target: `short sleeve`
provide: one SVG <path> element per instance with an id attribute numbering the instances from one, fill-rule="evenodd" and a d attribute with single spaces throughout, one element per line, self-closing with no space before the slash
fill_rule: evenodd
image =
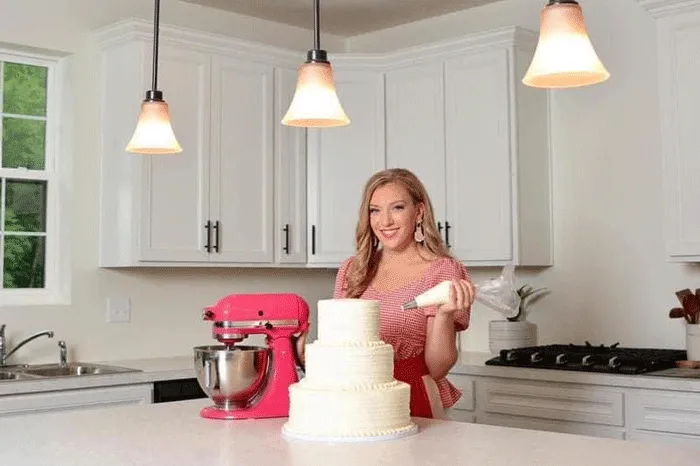
<path id="1" fill-rule="evenodd" d="M 443 281 L 448 280 L 457 280 L 459 279 L 470 280 L 469 274 L 464 266 L 456 260 L 450 258 L 442 259 L 442 263 L 437 265 L 429 280 L 430 286 L 434 286 Z M 455 328 L 457 332 L 466 330 L 469 327 L 471 307 L 462 310 L 458 310 L 455 314 Z M 438 313 L 438 306 L 429 306 L 424 308 L 424 312 L 427 317 L 433 317 Z"/>
<path id="2" fill-rule="evenodd" d="M 333 298 L 336 299 L 341 299 L 346 297 L 347 287 L 346 277 L 349 267 L 352 262 L 352 258 L 347 258 L 341 265 L 337 273 L 336 278 L 334 289 Z"/>

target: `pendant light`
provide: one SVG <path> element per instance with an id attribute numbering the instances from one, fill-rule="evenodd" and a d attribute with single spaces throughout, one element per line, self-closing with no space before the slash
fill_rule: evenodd
<path id="1" fill-rule="evenodd" d="M 541 20 L 539 40 L 531 63 L 522 81 L 526 85 L 539 88 L 571 88 L 601 83 L 611 76 L 598 57 L 588 36 L 581 8 L 576 0 L 549 0 L 541 12 Z"/>
<path id="2" fill-rule="evenodd" d="M 349 125 L 350 121 L 341 105 L 336 93 L 331 66 L 327 59 L 327 52 L 320 48 L 319 18 L 320 14 L 319 0 L 314 0 L 314 49 L 307 52 L 307 60 L 299 69 L 296 90 L 289 108 L 281 123 L 288 126 L 307 127 L 333 127 Z"/>
<path id="3" fill-rule="evenodd" d="M 158 55 L 159 22 L 160 0 L 155 0 L 152 75 L 152 88 L 146 92 L 146 96 L 141 105 L 141 109 L 136 129 L 126 149 L 128 152 L 152 155 L 159 154 L 168 154 L 181 153 L 182 149 L 174 134 L 170 121 L 168 104 L 164 101 L 162 92 L 157 89 Z"/>

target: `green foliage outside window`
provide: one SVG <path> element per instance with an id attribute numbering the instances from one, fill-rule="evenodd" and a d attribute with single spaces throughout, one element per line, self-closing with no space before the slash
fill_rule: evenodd
<path id="1" fill-rule="evenodd" d="M 0 186 L 4 187 L 5 194 L 0 200 L 0 211 L 4 219 L 0 225 L 0 244 L 2 248 L 2 288 L 43 288 L 45 280 L 45 263 L 46 203 L 47 181 L 15 178 L 0 178 Z M 46 128 L 47 82 L 48 71 L 46 67 L 15 63 L 2 62 L 2 150 L 0 168 L 25 168 L 29 170 L 44 170 L 46 158 Z"/>

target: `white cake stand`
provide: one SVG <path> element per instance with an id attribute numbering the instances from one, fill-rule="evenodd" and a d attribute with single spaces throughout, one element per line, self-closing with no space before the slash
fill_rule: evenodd
<path id="1" fill-rule="evenodd" d="M 412 423 L 410 428 L 394 434 L 367 436 L 360 436 L 354 437 L 350 436 L 342 437 L 317 436 L 311 435 L 300 434 L 288 431 L 285 424 L 282 429 L 283 436 L 290 439 L 317 442 L 327 442 L 331 443 L 342 442 L 348 443 L 359 442 L 364 442 L 383 441 L 397 439 L 412 435 L 418 432 L 418 426 L 414 423 Z"/>

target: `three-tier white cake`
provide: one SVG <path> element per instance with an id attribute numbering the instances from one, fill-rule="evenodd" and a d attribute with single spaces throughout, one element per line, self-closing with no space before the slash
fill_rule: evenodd
<path id="1" fill-rule="evenodd" d="M 289 419 L 283 428 L 283 433 L 288 436 L 313 440 L 372 440 L 398 437 L 415 432 L 417 428 L 410 420 L 410 386 L 393 378 L 393 348 L 379 339 L 379 302 L 359 299 L 330 299 L 318 301 L 318 340 L 306 346 L 306 375 L 301 381 L 289 387 L 290 405 Z"/>

